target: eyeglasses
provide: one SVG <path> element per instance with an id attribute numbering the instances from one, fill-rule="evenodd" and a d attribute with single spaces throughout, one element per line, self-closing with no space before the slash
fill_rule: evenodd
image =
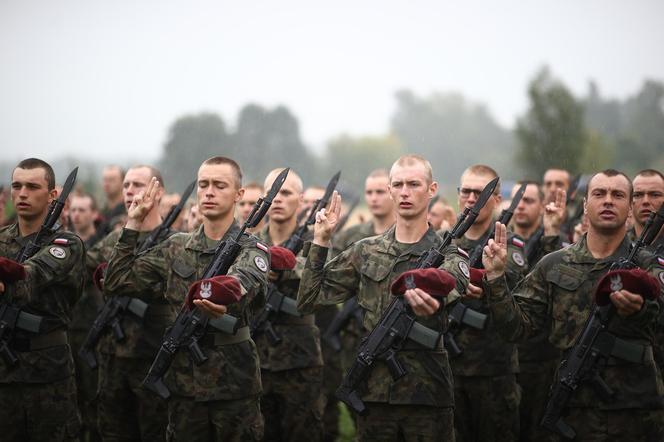
<path id="1" fill-rule="evenodd" d="M 479 198 L 480 194 L 481 194 L 483 189 L 460 188 L 458 186 L 457 190 L 459 194 L 463 197 L 469 197 L 471 193 L 477 198 Z"/>

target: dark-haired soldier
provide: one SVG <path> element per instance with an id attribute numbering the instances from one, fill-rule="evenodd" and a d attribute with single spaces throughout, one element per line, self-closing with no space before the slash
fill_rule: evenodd
<path id="1" fill-rule="evenodd" d="M 74 366 L 66 330 L 71 320 L 72 307 L 81 294 L 85 259 L 83 244 L 75 234 L 58 229 L 48 237 L 39 251 L 20 265 L 14 261 L 25 244 L 34 239 L 48 213 L 49 205 L 56 197 L 54 173 L 50 165 L 39 159 L 30 158 L 20 162 L 12 172 L 11 196 L 17 215 L 17 222 L 0 230 L 0 312 L 8 305 L 20 307 L 22 312 L 41 317 L 41 330 L 37 333 L 25 331 L 23 327 L 31 328 L 30 324 L 15 323 L 15 335 L 7 327 L 12 325 L 5 316 L 2 320 L 0 338 L 8 348 L 3 350 L 3 356 L 8 349 L 18 359 L 13 364 L 5 358 L 0 364 L 0 438 L 4 441 L 52 441 L 77 440 L 80 429 L 80 419 L 77 407 Z"/>
<path id="2" fill-rule="evenodd" d="M 202 225 L 194 232 L 176 234 L 144 253 L 137 255 L 135 250 L 142 224 L 156 203 L 155 199 L 159 186 L 154 177 L 145 191 L 134 197 L 128 212 L 128 221 L 115 246 L 106 274 L 105 289 L 116 295 L 139 296 L 145 301 L 166 299 L 174 315 L 183 308 L 198 307 L 211 316 L 221 316 L 227 312 L 239 320 L 239 328 L 233 336 L 211 328 L 199 342 L 202 352 L 209 358 L 201 366 L 193 364 L 185 348 L 177 354 L 165 380 L 171 394 L 168 403 L 167 440 L 208 441 L 230 441 L 261 440 L 263 433 L 263 422 L 259 406 L 259 397 L 262 391 L 258 353 L 249 333 L 250 307 L 255 298 L 264 297 L 269 267 L 268 249 L 253 236 L 245 235 L 240 239 L 241 251 L 225 275 L 198 282 L 214 255 L 220 241 L 235 238 L 240 230 L 234 219 L 235 207 L 243 195 L 241 170 L 237 163 L 225 157 L 213 157 L 203 162 L 198 171 L 197 200 L 203 219 Z M 226 302 L 217 298 L 215 287 L 224 286 L 221 292 Z"/>
<path id="3" fill-rule="evenodd" d="M 657 212 L 664 201 L 664 175 L 658 171 L 653 169 L 646 169 L 637 173 L 632 182 L 633 190 L 632 211 L 634 224 L 633 229 L 627 232 L 631 240 L 636 240 L 643 230 L 645 223 L 652 212 Z M 664 253 L 664 234 L 660 231 L 658 235 L 648 248 L 653 251 L 658 250 Z"/>
<path id="4" fill-rule="evenodd" d="M 654 279 L 647 275 L 633 278 L 631 272 L 614 279 L 608 290 L 597 291 L 596 286 L 616 260 L 629 254 L 630 243 L 626 236 L 625 222 L 630 210 L 632 188 L 630 179 L 616 170 L 606 170 L 596 174 L 589 180 L 583 209 L 589 220 L 589 229 L 579 242 L 544 257 L 520 284 L 514 294 L 510 293 L 504 278 L 507 255 L 505 226 L 496 226 L 496 241 L 491 241 L 484 251 L 483 262 L 485 269 L 485 293 L 497 329 L 505 340 L 516 342 L 543 334 L 549 342 L 562 351 L 570 349 L 575 343 L 595 304 L 612 303 L 617 313 L 608 324 L 607 338 L 614 336 L 621 339 L 620 351 L 605 359 L 600 358 L 598 373 L 613 393 L 610 399 L 603 399 L 591 381 L 581 383 L 563 411 L 565 422 L 576 431 L 576 440 L 610 441 L 621 440 L 664 440 L 664 386 L 653 358 L 652 345 L 656 321 L 660 311 L 659 303 L 652 298 L 662 294 L 664 281 Z M 651 255 L 644 251 L 637 259 L 639 265 L 651 261 Z M 628 357 L 629 354 L 640 354 L 641 358 Z M 656 275 L 655 271 L 650 263 L 649 272 Z M 644 287 L 635 288 L 644 281 Z"/>

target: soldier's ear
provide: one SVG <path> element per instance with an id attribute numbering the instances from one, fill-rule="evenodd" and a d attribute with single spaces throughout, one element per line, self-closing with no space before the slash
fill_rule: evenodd
<path id="1" fill-rule="evenodd" d="M 241 187 L 237 191 L 234 200 L 235 203 L 237 203 L 242 199 L 245 192 L 245 189 Z"/>
<path id="2" fill-rule="evenodd" d="M 429 194 L 430 198 L 433 198 L 436 194 L 438 190 L 438 183 L 435 181 L 434 181 L 430 184 L 429 189 Z"/>
<path id="3" fill-rule="evenodd" d="M 584 196 L 583 201 L 583 214 L 586 215 L 587 215 L 587 200 Z"/>

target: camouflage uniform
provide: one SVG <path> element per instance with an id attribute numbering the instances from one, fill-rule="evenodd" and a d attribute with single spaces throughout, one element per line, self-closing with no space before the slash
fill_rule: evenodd
<path id="1" fill-rule="evenodd" d="M 211 330 L 199 341 L 202 350 L 209 359 L 198 367 L 189 358 L 186 349 L 179 351 L 165 379 L 172 394 L 168 402 L 169 419 L 166 439 L 195 441 L 204 440 L 232 441 L 241 440 L 261 440 L 263 431 L 263 424 L 259 408 L 261 388 L 259 361 L 255 344 L 250 338 L 240 339 L 241 332 L 248 323 L 250 305 L 256 298 L 263 299 L 267 281 L 266 273 L 269 267 L 269 255 L 257 246 L 255 237 L 245 235 L 240 241 L 242 249 L 227 273 L 240 280 L 243 296 L 241 301 L 228 307 L 228 313 L 238 318 L 241 328 L 235 336 Z M 140 256 L 134 254 L 139 232 L 124 229 L 113 251 L 106 274 L 105 290 L 116 295 L 140 295 L 144 302 L 166 298 L 174 314 L 180 310 L 190 285 L 201 277 L 214 254 L 218 241 L 208 240 L 201 225 L 194 233 L 177 233 Z M 233 238 L 239 233 L 239 227 L 234 223 L 221 240 Z"/>
<path id="2" fill-rule="evenodd" d="M 474 310 L 489 315 L 484 331 L 463 325 L 452 325 L 450 330 L 463 353 L 450 359 L 454 378 L 456 410 L 455 415 L 456 437 L 458 441 L 487 441 L 496 440 L 515 441 L 519 436 L 519 410 L 520 394 L 516 381 L 516 374 L 518 370 L 518 358 L 515 345 L 506 343 L 497 335 L 488 309 L 483 300 L 466 298 L 462 302 Z M 508 237 L 508 280 L 512 288 L 527 272 L 523 241 L 511 234 Z M 470 253 L 485 242 L 491 229 L 479 240 L 470 240 L 464 237 L 457 240 L 456 245 Z"/>
<path id="3" fill-rule="evenodd" d="M 101 337 L 98 344 L 99 361 L 98 410 L 100 431 L 105 441 L 137 440 L 146 441 L 163 441 L 168 420 L 166 402 L 140 386 L 149 368 L 158 350 L 166 327 L 172 323 L 175 317 L 164 296 L 153 298 L 149 294 L 131 294 L 130 296 L 149 300 L 145 317 L 140 319 L 127 311 L 122 319 L 121 325 L 125 334 L 125 340 L 119 343 L 110 332 Z M 88 273 L 92 274 L 98 265 L 109 260 L 121 232 L 113 232 L 87 253 Z M 138 242 L 139 247 L 151 232 L 140 232 Z M 106 297 L 115 296 L 113 292 L 105 291 Z M 160 241 L 173 234 L 170 230 Z"/>
<path id="4" fill-rule="evenodd" d="M 101 440 L 98 428 L 96 399 L 98 382 L 97 370 L 92 370 L 78 354 L 90 328 L 103 304 L 102 294 L 93 283 L 88 272 L 84 285 L 82 296 L 75 305 L 72 312 L 72 321 L 70 325 L 70 343 L 75 364 L 77 392 L 77 396 L 83 424 L 81 437 L 82 441 L 97 441 Z M 84 242 L 87 251 L 95 245 L 96 235 Z"/>
<path id="5" fill-rule="evenodd" d="M 487 283 L 488 301 L 498 330 L 506 340 L 519 341 L 543 334 L 559 350 L 564 351 L 572 347 L 593 308 L 594 287 L 616 259 L 628 255 L 629 243 L 626 237 L 611 257 L 596 260 L 589 251 L 585 235 L 579 242 L 544 257 L 522 283 L 514 296 L 510 296 L 504 280 L 500 278 Z M 651 347 L 656 319 L 660 313 L 657 301 L 645 301 L 643 310 L 627 319 L 616 315 L 609 325 L 609 332 L 631 343 L 646 345 L 648 349 L 643 363 L 633 363 L 612 357 L 599 369 L 599 373 L 615 394 L 610 403 L 602 401 L 589 383 L 581 384 L 569 404 L 566 420 L 577 431 L 577 440 L 664 440 L 663 392 L 664 385 L 652 355 Z M 639 262 L 643 262 L 648 252 L 643 252 Z"/>
<path id="6" fill-rule="evenodd" d="M 77 407 L 74 365 L 66 331 L 71 319 L 72 308 L 82 291 L 85 253 L 82 242 L 75 234 L 60 230 L 47 238 L 46 245 L 25 263 L 28 275 L 27 279 L 6 286 L 5 293 L 0 295 L 0 301 L 6 301 L 28 313 L 43 317 L 44 332 L 38 335 L 18 330 L 10 342 L 10 348 L 19 360 L 13 368 L 0 361 L 0 433 L 3 441 L 47 441 L 78 440 L 81 423 Z M 0 256 L 15 259 L 24 244 L 34 237 L 20 237 L 17 223 L 0 229 Z"/>
<path id="7" fill-rule="evenodd" d="M 307 315 L 298 318 L 282 312 L 272 322 L 274 330 L 281 339 L 280 344 L 272 345 L 264 333 L 259 333 L 254 339 L 259 352 L 263 390 L 261 401 L 261 409 L 265 422 L 265 441 L 307 440 L 314 442 L 321 440 L 323 433 L 322 419 L 324 400 L 322 395 L 323 363 L 320 342 L 320 333 L 314 322 L 314 315 Z M 298 257 L 298 264 L 294 270 L 281 272 L 277 287 L 280 293 L 295 300 L 299 284 L 304 260 Z M 269 246 L 273 245 L 269 233 L 269 226 L 266 226 L 259 235 L 260 240 Z M 312 237 L 310 232 L 305 239 Z"/>
<path id="8" fill-rule="evenodd" d="M 394 381 L 385 364 L 377 363 L 368 377 L 366 387 L 361 392 L 361 396 L 367 407 L 367 414 L 358 417 L 358 433 L 360 440 L 394 440 L 401 437 L 407 440 L 454 440 L 452 410 L 454 403 L 452 380 L 446 349 L 427 351 L 417 344 L 409 343 L 398 354 L 407 372 L 400 380 Z M 419 242 L 412 244 L 403 244 L 396 241 L 394 227 L 384 234 L 357 242 L 325 265 L 328 249 L 312 243 L 298 293 L 298 306 L 302 312 L 311 311 L 317 306 L 340 303 L 355 295 L 365 312 L 364 324 L 367 329 L 372 330 L 391 300 L 390 286 L 394 279 L 403 272 L 416 266 L 418 259 L 432 247 L 441 244 L 441 238 L 430 228 Z M 467 287 L 468 264 L 455 246 L 450 246 L 444 252 L 448 258 L 441 267 L 456 277 L 458 285 L 447 297 L 448 305 L 458 300 Z M 430 328 L 442 331 L 446 318 L 446 309 L 442 308 L 435 314 L 426 318 L 418 317 L 417 321 Z M 399 414 L 400 420 L 392 419 L 394 432 L 371 433 L 384 422 L 382 413 L 385 403 L 391 406 L 386 408 Z M 419 416 L 427 415 L 428 428 L 421 428 Z"/>

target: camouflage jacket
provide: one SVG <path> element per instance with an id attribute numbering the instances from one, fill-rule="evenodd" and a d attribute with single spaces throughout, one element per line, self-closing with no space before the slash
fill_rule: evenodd
<path id="1" fill-rule="evenodd" d="M 108 332 L 100 339 L 98 346 L 99 351 L 106 354 L 113 354 L 119 357 L 134 358 L 151 358 L 155 356 L 160 345 L 166 328 L 172 323 L 176 316 L 163 295 L 163 284 L 159 290 L 162 295 L 154 299 L 148 294 L 130 294 L 126 296 L 146 299 L 149 306 L 143 319 L 139 318 L 127 311 L 120 322 L 126 337 L 122 342 L 116 340 L 112 333 Z M 115 231 L 108 235 L 87 252 L 87 264 L 88 274 L 90 278 L 99 264 L 109 261 L 114 247 L 120 236 L 121 231 Z M 151 232 L 140 232 L 136 246 L 138 249 Z M 106 300 L 116 294 L 105 289 L 104 294 Z M 174 231 L 168 231 L 159 242 L 174 234 Z"/>
<path id="2" fill-rule="evenodd" d="M 207 266 L 211 262 L 218 241 L 208 240 L 201 225 L 194 233 L 177 233 L 146 252 L 137 256 L 134 252 L 138 238 L 138 232 L 124 229 L 112 253 L 105 279 L 105 290 L 116 295 L 135 296 L 149 302 L 165 297 L 175 315 L 181 309 L 190 285 L 201 278 Z M 205 337 L 200 342 L 201 348 L 208 358 L 207 362 L 199 366 L 192 363 L 185 348 L 179 351 L 166 379 L 169 389 L 175 394 L 201 401 L 238 399 L 256 395 L 261 392 L 259 362 L 256 347 L 252 340 L 226 345 L 215 345 L 210 338 L 217 332 L 209 329 Z M 227 274 L 236 277 L 240 283 L 243 296 L 241 301 L 228 306 L 228 313 L 238 318 L 241 326 L 248 325 L 251 303 L 263 299 L 267 283 L 268 253 L 258 247 L 256 237 L 246 235 L 240 241 L 242 249 Z M 239 227 L 234 223 L 221 240 L 233 239 L 239 233 Z"/>
<path id="3" fill-rule="evenodd" d="M 450 330 L 463 353 L 451 360 L 452 369 L 454 374 L 460 376 L 499 376 L 518 372 L 518 357 L 515 345 L 505 342 L 500 338 L 495 330 L 489 309 L 484 300 L 464 298 L 463 303 L 472 309 L 488 315 L 487 323 L 484 330 L 480 330 L 466 326 L 452 326 Z M 526 275 L 528 266 L 525 259 L 524 242 L 510 232 L 508 236 L 508 265 L 507 277 L 510 287 L 514 286 Z M 455 241 L 457 246 L 471 254 L 474 249 L 485 242 L 484 237 L 474 241 L 463 237 Z"/>
<path id="4" fill-rule="evenodd" d="M 84 247 L 79 237 L 70 232 L 59 230 L 47 238 L 46 245 L 24 263 L 27 271 L 27 278 L 14 284 L 8 284 L 4 294 L 0 295 L 0 300 L 22 308 L 26 312 L 44 317 L 46 333 L 67 329 L 71 321 L 72 308 L 80 296 L 83 284 L 85 259 Z M 13 367 L 9 367 L 0 361 L 0 383 L 48 383 L 68 378 L 74 374 L 74 366 L 69 345 L 59 345 L 39 350 L 29 351 L 13 351 L 20 361 Z M 23 237 L 19 236 L 18 224 L 14 224 L 0 229 L 0 256 L 15 260 L 24 245 L 35 236 Z M 36 336 L 28 332 L 17 330 L 11 344 Z"/>
<path id="5" fill-rule="evenodd" d="M 525 253 L 526 259 L 530 268 L 533 268 L 540 259 L 547 254 L 556 251 L 569 244 L 569 243 L 565 235 L 557 235 L 545 236 L 543 226 L 540 226 L 528 239 L 524 239 L 519 236 L 514 235 L 525 241 Z"/>
<path id="6" fill-rule="evenodd" d="M 323 366 L 319 328 L 314 324 L 290 324 L 292 317 L 282 312 L 277 315 L 272 324 L 276 333 L 283 340 L 277 345 L 271 345 L 263 332 L 254 338 L 260 355 L 261 369 L 275 372 L 297 368 L 318 367 Z M 282 272 L 277 285 L 279 292 L 292 299 L 296 298 L 305 259 L 298 255 L 295 270 Z M 267 226 L 259 233 L 259 239 L 269 246 L 273 245 L 269 235 L 269 226 Z M 309 241 L 313 236 L 308 230 L 303 239 Z"/>
<path id="7" fill-rule="evenodd" d="M 488 299 L 496 327 L 504 338 L 514 342 L 544 334 L 549 342 L 563 352 L 572 347 L 594 306 L 593 297 L 596 284 L 618 258 L 627 256 L 630 244 L 626 237 L 612 256 L 604 259 L 595 259 L 587 248 L 586 235 L 580 241 L 543 258 L 511 296 L 502 277 L 488 283 Z M 584 383 L 577 391 L 569 404 L 573 407 L 599 407 L 604 409 L 645 408 L 661 408 L 664 387 L 655 364 L 651 357 L 641 364 L 633 363 L 611 357 L 600 369 L 599 373 L 616 395 L 609 403 L 603 402 L 588 383 Z M 660 309 L 657 301 L 646 301 L 640 312 L 627 318 L 616 315 L 609 324 L 609 331 L 616 336 L 633 343 L 648 345 L 652 342 Z M 652 263 L 651 255 L 644 251 L 639 257 L 639 263 Z M 647 264 L 651 272 L 653 265 Z"/>
<path id="8" fill-rule="evenodd" d="M 395 238 L 395 228 L 393 227 L 384 234 L 359 241 L 325 265 L 328 249 L 312 244 L 309 251 L 298 294 L 298 306 L 301 311 L 311 311 L 318 306 L 339 303 L 357 295 L 358 303 L 364 310 L 364 326 L 369 330 L 373 329 L 392 300 L 390 288 L 393 281 L 403 272 L 415 267 L 420 257 L 432 247 L 441 245 L 441 238 L 430 228 L 420 241 L 414 244 L 399 244 Z M 407 372 L 400 380 L 394 381 L 385 364 L 378 363 L 370 374 L 362 399 L 369 402 L 386 402 L 392 404 L 406 404 L 450 407 L 454 404 L 452 378 L 446 350 L 442 349 L 436 351 L 416 350 L 409 347 L 398 354 Z M 447 258 L 441 268 L 451 273 L 457 280 L 456 288 L 448 294 L 446 305 L 450 305 L 459 299 L 466 289 L 468 282 L 468 265 L 466 259 L 455 246 L 449 246 L 444 252 Z M 417 317 L 417 321 L 429 328 L 442 332 L 446 323 L 446 309 L 441 308 L 437 313 L 429 317 Z"/>
<path id="9" fill-rule="evenodd" d="M 374 228 L 373 222 L 369 221 L 364 223 L 354 225 L 334 235 L 332 242 L 331 258 L 335 257 L 352 244 L 362 239 L 376 235 Z"/>

